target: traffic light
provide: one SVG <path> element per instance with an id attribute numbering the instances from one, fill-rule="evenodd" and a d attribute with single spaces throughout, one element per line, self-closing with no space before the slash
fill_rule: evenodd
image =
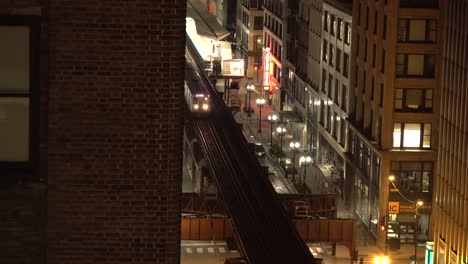
<path id="1" fill-rule="evenodd" d="M 386 230 L 386 226 L 385 224 L 386 220 L 385 218 L 387 217 L 383 216 L 381 217 L 380 218 L 380 229 L 381 231 L 385 231 Z"/>

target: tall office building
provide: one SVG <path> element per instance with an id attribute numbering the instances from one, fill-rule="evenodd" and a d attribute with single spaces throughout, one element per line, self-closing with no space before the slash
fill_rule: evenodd
<path id="1" fill-rule="evenodd" d="M 442 39 L 439 3 L 444 1 L 413 0 L 387 1 L 379 0 L 363 1 L 354 1 L 353 14 L 352 63 L 349 113 L 348 160 L 350 169 L 346 171 L 348 177 L 353 177 L 354 211 L 374 236 L 378 238 L 378 245 L 383 249 L 386 242 L 389 247 L 397 248 L 400 243 L 415 243 L 415 239 L 422 241 L 427 240 L 430 234 L 431 205 L 434 182 L 434 173 L 437 167 L 437 149 L 441 67 L 441 51 Z M 415 217 L 415 203 L 418 199 L 424 201 L 424 205 L 418 208 L 419 218 Z M 379 224 L 383 217 L 386 225 L 386 232 L 380 231 Z M 391 175 L 395 176 L 394 185 L 387 179 Z"/>
<path id="2" fill-rule="evenodd" d="M 237 40 L 240 42 L 240 52 L 241 56 L 245 61 L 245 76 L 253 79 L 254 84 L 259 85 L 258 89 L 261 89 L 260 84 L 262 76 L 261 72 L 262 62 L 263 32 L 263 27 L 264 25 L 262 4 L 263 6 L 263 0 L 237 0 L 237 12 L 236 35 Z"/>
<path id="3" fill-rule="evenodd" d="M 444 40 L 444 50 L 440 61 L 443 66 L 443 73 L 441 77 L 441 93 L 440 124 L 439 128 L 440 134 L 438 164 L 439 164 L 435 180 L 433 219 L 433 232 L 435 263 L 440 264 L 468 264 L 468 180 L 467 173 L 468 165 L 467 161 L 468 147 L 467 135 L 468 115 L 468 38 L 468 2 L 464 0 L 442 1 L 442 6 L 444 21 L 444 34 L 439 37 Z"/>
<path id="4" fill-rule="evenodd" d="M 185 30 L 186 0 L 170 0 L 102 1 L 14 0 L 1 2 L 0 8 L 0 262 L 12 264 L 93 263 L 180 263 L 180 203 L 182 168 L 182 142 L 184 106 L 183 85 Z"/>

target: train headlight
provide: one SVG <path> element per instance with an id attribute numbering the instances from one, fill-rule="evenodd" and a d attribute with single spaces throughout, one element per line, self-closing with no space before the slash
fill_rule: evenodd
<path id="1" fill-rule="evenodd" d="M 193 107 L 194 110 L 198 110 L 199 109 L 199 105 L 198 104 L 194 104 Z"/>
<path id="2" fill-rule="evenodd" d="M 204 103 L 202 107 L 204 111 L 205 110 L 208 110 L 209 109 L 209 105 L 206 103 Z"/>

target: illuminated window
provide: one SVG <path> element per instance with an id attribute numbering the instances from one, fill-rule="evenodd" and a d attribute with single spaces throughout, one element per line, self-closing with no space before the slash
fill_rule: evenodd
<path id="1" fill-rule="evenodd" d="M 400 148 L 422 148 L 427 149 L 431 148 L 431 132 L 432 128 L 430 123 L 394 123 L 393 138 L 393 147 Z"/>

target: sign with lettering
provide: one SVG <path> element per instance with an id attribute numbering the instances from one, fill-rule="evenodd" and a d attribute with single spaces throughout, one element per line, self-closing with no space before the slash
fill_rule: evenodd
<path id="1" fill-rule="evenodd" d="M 398 214 L 400 211 L 400 203 L 398 202 L 389 202 L 388 205 L 388 213 L 391 214 Z"/>

